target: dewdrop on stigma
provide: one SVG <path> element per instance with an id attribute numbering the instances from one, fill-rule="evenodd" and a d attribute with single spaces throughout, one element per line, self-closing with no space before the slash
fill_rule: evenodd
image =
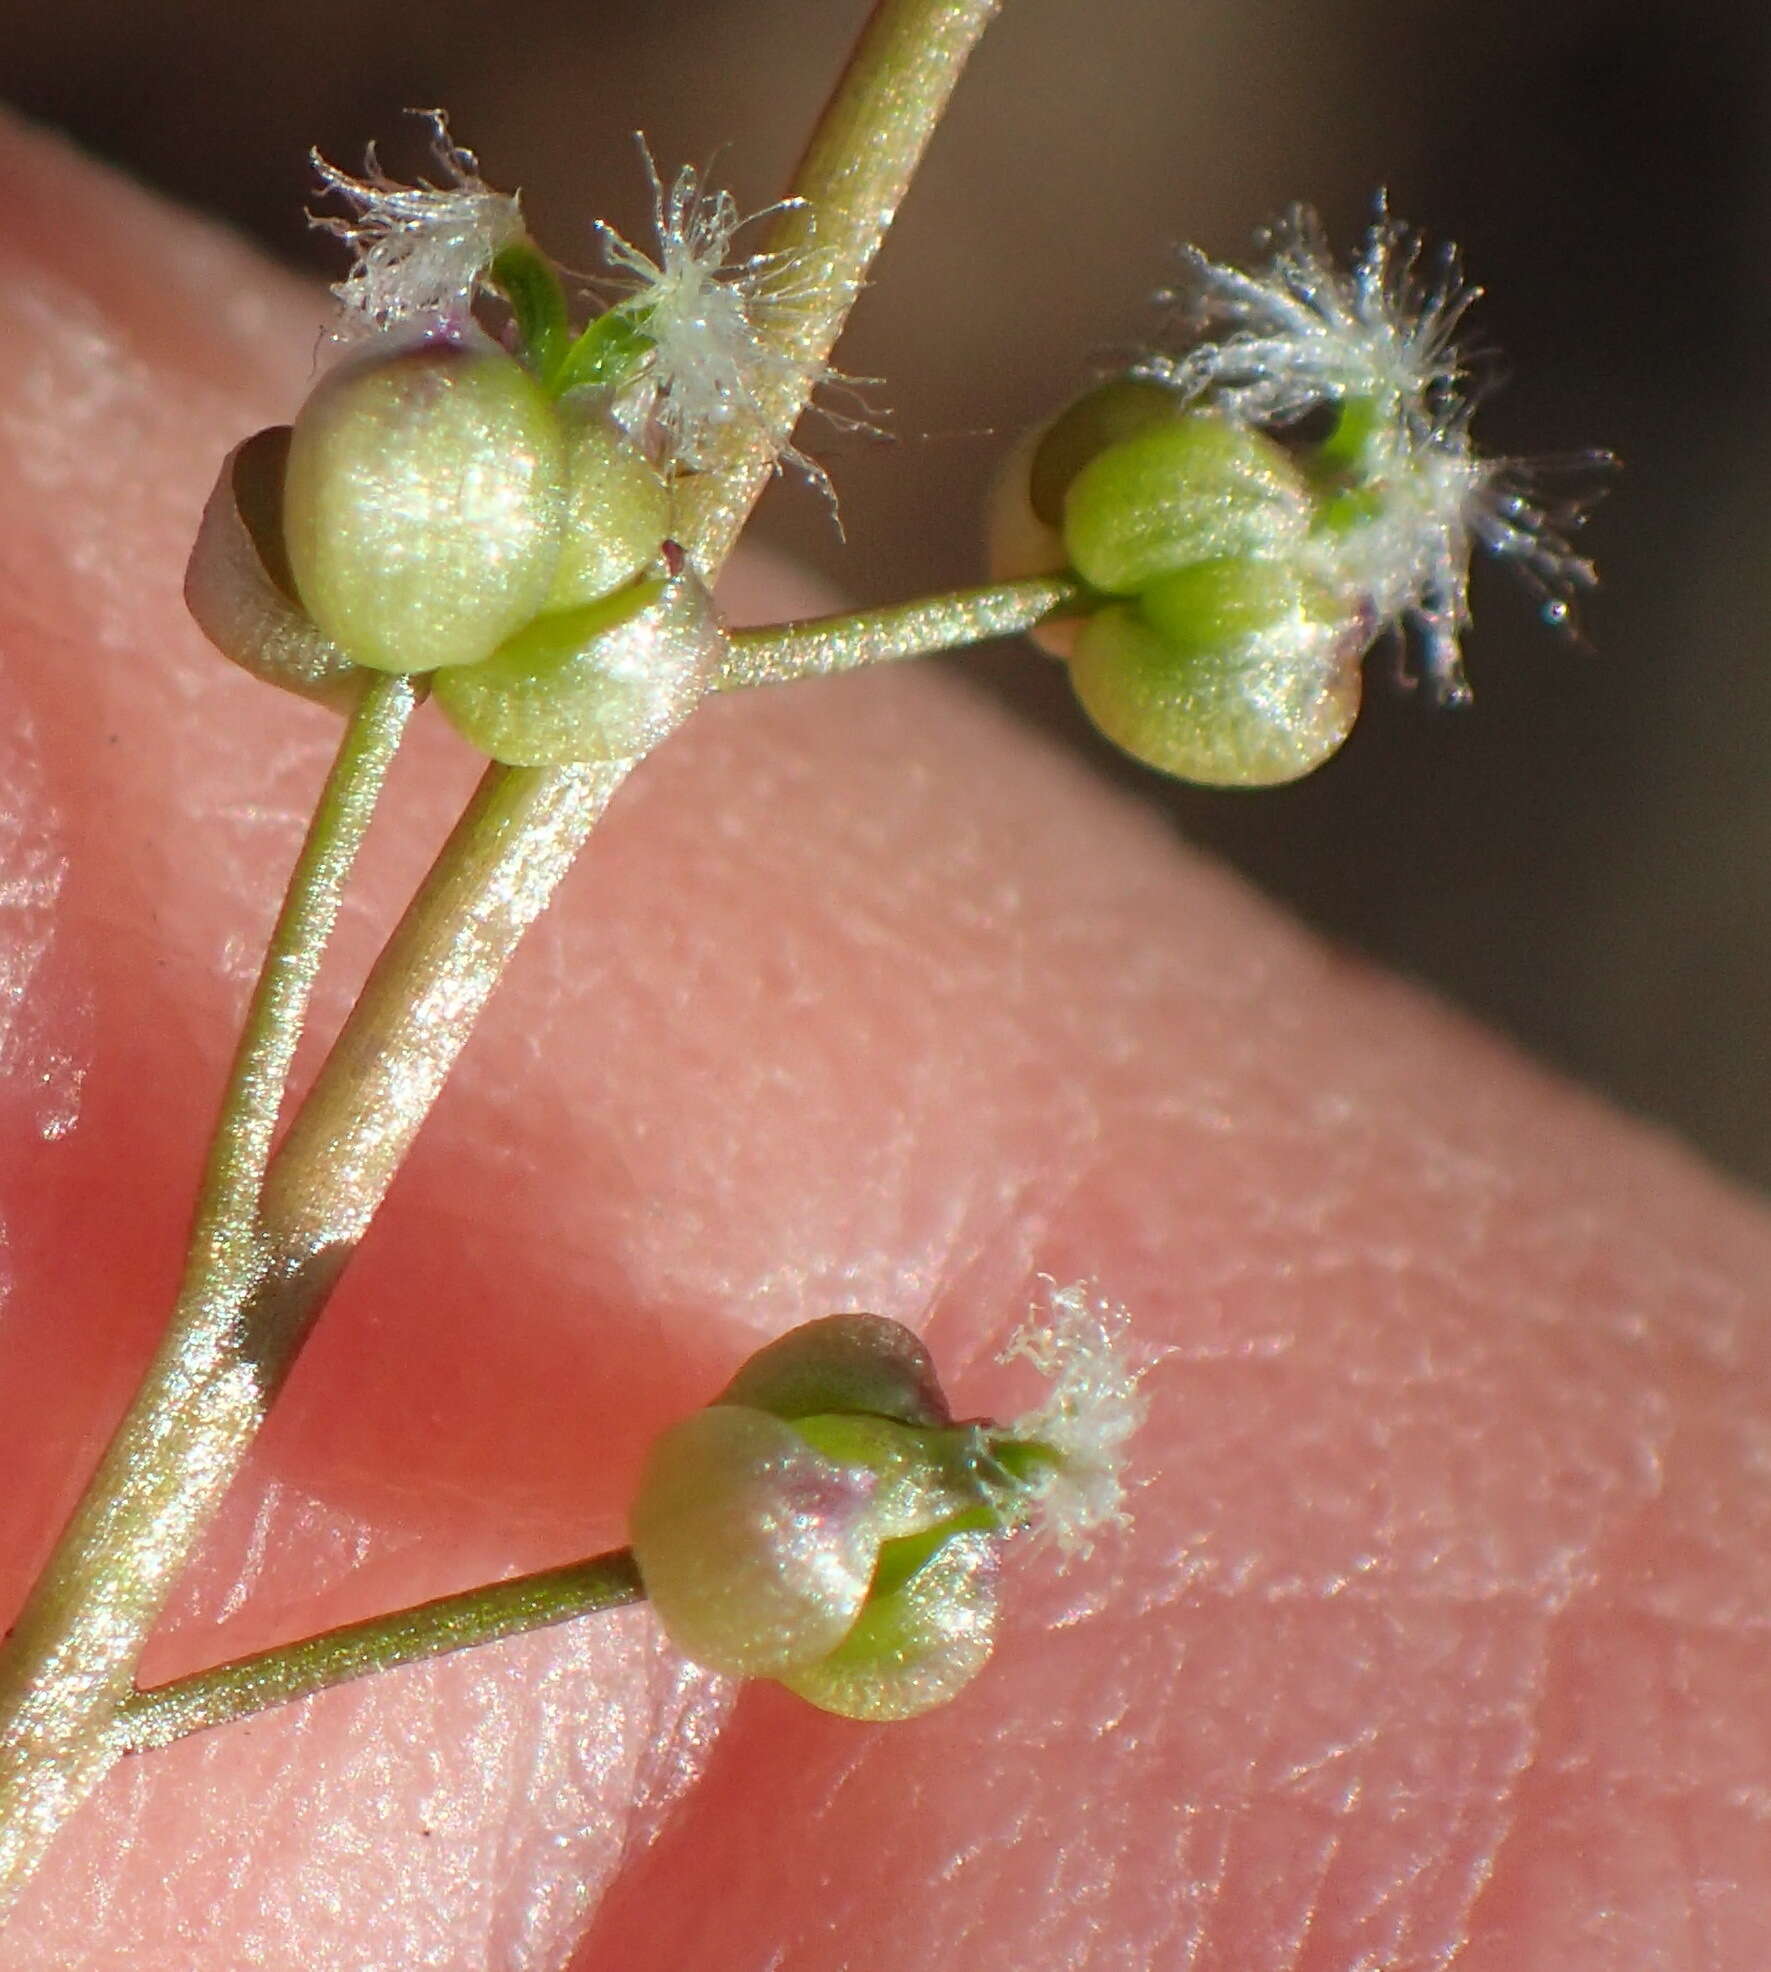
<path id="1" fill-rule="evenodd" d="M 1572 595 L 1596 579 L 1566 537 L 1582 516 L 1580 501 L 1542 499 L 1526 462 L 1482 459 L 1470 443 L 1468 369 L 1455 335 L 1478 291 L 1462 282 L 1449 251 L 1424 272 L 1421 241 L 1382 212 L 1350 269 L 1336 267 L 1314 215 L 1299 207 L 1267 236 L 1268 263 L 1248 273 L 1187 252 L 1188 285 L 1161 299 L 1179 306 L 1192 344 L 1177 354 L 1151 354 L 1088 393 L 1018 452 L 998 492 L 991 524 L 992 571 L 1001 578 L 1070 569 L 1097 594 L 1076 613 L 1036 634 L 1070 664 L 1077 695 L 1106 735 L 1154 766 L 1213 785 L 1260 786 L 1298 777 L 1337 751 L 1358 715 L 1363 655 L 1381 635 L 1413 633 L 1421 677 L 1442 702 L 1467 698 L 1461 655 L 1473 544 L 1514 563 L 1545 598 L 1549 620 L 1567 623 Z"/>

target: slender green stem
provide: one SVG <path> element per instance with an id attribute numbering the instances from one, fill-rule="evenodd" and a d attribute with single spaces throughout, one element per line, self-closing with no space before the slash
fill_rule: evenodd
<path id="1" fill-rule="evenodd" d="M 187 1296 L 150 1375 L 0 1659 L 0 1911 L 117 1752 L 114 1727 L 144 1641 L 182 1565 L 253 1440 L 271 1396 L 353 1250 L 521 934 L 545 906 L 627 769 L 492 769 L 399 928 L 267 1174 L 256 1228 L 241 1239 L 238 1216 L 220 1215 L 203 1248 L 228 1257 L 223 1291 Z M 769 432 L 790 433 L 967 59 L 999 0 L 882 0 L 815 135 L 794 190 L 807 204 L 783 214 L 773 245 L 805 253 L 806 280 L 764 333 L 793 361 L 765 393 Z M 709 577 L 721 566 L 775 462 L 768 436 L 734 434 L 724 454 L 686 482 L 677 536 Z M 249 1129 L 228 1171 L 249 1172 L 258 1140 Z"/>
<path id="2" fill-rule="evenodd" d="M 271 1165 L 262 1206 L 260 1236 L 276 1267 L 284 1272 L 324 1262 L 311 1279 L 320 1296 L 365 1230 L 523 933 L 546 906 L 633 762 L 568 769 L 490 768 L 373 971 Z"/>
<path id="3" fill-rule="evenodd" d="M 633 1604 L 645 1595 L 629 1550 L 620 1549 L 587 1560 L 453 1594 L 267 1650 L 132 1695 L 121 1708 L 116 1729 L 119 1751 L 137 1752 L 261 1712 L 368 1675 Z"/>
<path id="4" fill-rule="evenodd" d="M 334 765 L 320 796 L 251 1000 L 199 1188 L 199 1211 L 187 1267 L 186 1294 L 204 1294 L 227 1278 L 239 1279 L 253 1231 L 259 1197 L 294 1055 L 321 962 L 336 922 L 342 895 L 398 745 L 419 697 L 419 688 L 406 676 L 371 675 L 352 711 Z"/>
<path id="5" fill-rule="evenodd" d="M 764 373 L 756 393 L 763 427 L 736 420 L 725 428 L 718 456 L 683 488 L 681 537 L 695 560 L 708 572 L 721 565 L 770 476 L 844 325 L 969 57 L 1003 0 L 883 0 L 877 4 L 840 84 L 814 132 L 791 188 L 798 203 L 783 210 L 763 244 L 766 251 L 796 255 L 805 273 L 767 325 L 771 340 L 793 361 L 775 376 Z"/>
<path id="6" fill-rule="evenodd" d="M 1067 577 L 1040 577 L 967 589 L 874 610 L 732 632 L 719 689 L 732 690 L 837 673 L 884 661 L 929 655 L 1024 631 L 1080 602 L 1083 586 Z"/>
<path id="7" fill-rule="evenodd" d="M 129 1689 L 134 1663 L 176 1577 L 263 1417 L 267 1395 L 234 1318 L 258 1268 L 251 1218 L 295 1047 L 345 883 L 417 695 L 409 680 L 371 680 L 354 709 L 296 865 L 249 1008 L 205 1170 L 187 1276 L 166 1338 L 92 1483 L 0 1652 L 0 1909 L 37 1861 L 47 1840 L 112 1758 L 111 1715 Z"/>

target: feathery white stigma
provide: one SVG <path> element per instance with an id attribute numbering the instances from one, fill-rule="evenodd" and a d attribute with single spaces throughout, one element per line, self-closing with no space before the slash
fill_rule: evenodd
<path id="1" fill-rule="evenodd" d="M 1481 290 L 1462 282 L 1452 250 L 1439 255 L 1435 272 L 1423 273 L 1421 239 L 1381 213 L 1350 272 L 1337 268 L 1317 216 L 1298 206 L 1260 237 L 1269 254 L 1268 266 L 1254 274 L 1213 262 L 1194 248 L 1183 251 L 1195 292 L 1163 299 L 1190 301 L 1196 324 L 1213 337 L 1171 365 L 1176 381 L 1252 423 L 1284 426 L 1320 405 L 1358 396 L 1378 397 L 1423 437 L 1454 429 L 1464 413 L 1457 389 L 1465 373 L 1455 338 L 1456 327 Z"/>
<path id="2" fill-rule="evenodd" d="M 309 215 L 312 224 L 344 240 L 356 258 L 349 274 L 332 288 L 345 312 L 336 333 L 345 340 L 407 325 L 462 327 L 492 259 L 524 232 L 518 198 L 491 190 L 479 179 L 477 156 L 451 142 L 444 114 L 424 111 L 433 128 L 433 151 L 443 183 L 398 184 L 381 172 L 373 145 L 367 150 L 364 177 L 353 177 L 314 152 L 312 162 L 324 190 L 343 199 L 353 210 L 349 216 Z"/>
<path id="3" fill-rule="evenodd" d="M 732 241 L 744 227 L 783 207 L 742 218 L 730 193 L 705 187 L 695 167 L 683 166 L 667 192 L 648 151 L 643 154 L 653 189 L 656 259 L 599 221 L 605 259 L 628 291 L 619 305 L 653 343 L 634 382 L 621 391 L 615 414 L 638 437 L 657 432 L 667 464 L 698 471 L 712 462 L 716 434 L 735 423 L 768 437 L 771 423 L 762 398 L 772 386 L 813 387 L 830 374 L 821 366 L 799 362 L 762 333 L 771 310 L 792 299 L 803 270 L 795 254 L 759 253 L 732 258 Z M 778 454 L 830 494 L 823 468 L 785 443 Z"/>
<path id="4" fill-rule="evenodd" d="M 1300 206 L 1263 237 L 1268 264 L 1246 273 L 1187 249 L 1189 292 L 1160 298 L 1183 301 L 1194 332 L 1205 338 L 1180 357 L 1150 356 L 1138 369 L 1235 419 L 1281 429 L 1321 409 L 1363 404 L 1372 422 L 1351 475 L 1366 499 L 1362 517 L 1321 531 L 1319 543 L 1326 576 L 1347 586 L 1369 607 L 1377 629 L 1413 622 L 1422 640 L 1422 671 L 1442 698 L 1466 696 L 1458 641 L 1469 620 L 1468 581 L 1472 541 L 1515 562 L 1544 599 L 1551 620 L 1566 621 L 1570 594 L 1596 580 L 1592 564 L 1573 553 L 1565 534 L 1582 518 L 1580 499 L 1547 501 L 1535 494 L 1529 461 L 1481 459 L 1470 444 L 1468 372 L 1455 332 L 1480 290 L 1463 281 L 1452 249 L 1426 263 L 1422 240 L 1381 210 L 1350 270 L 1337 267 L 1315 214 Z"/>
<path id="5" fill-rule="evenodd" d="M 1052 1385 L 1044 1402 L 1008 1427 L 1005 1437 L 1045 1447 L 1057 1462 L 1039 1484 L 1036 1510 L 1066 1551 L 1087 1552 L 1097 1527 L 1127 1522 L 1121 1474 L 1127 1442 L 1142 1425 L 1148 1406 L 1138 1387 L 1145 1365 L 1135 1364 L 1125 1345 L 1129 1321 L 1126 1311 L 1096 1297 L 1085 1282 L 1060 1289 L 1047 1280 L 1045 1309 L 1035 1310 L 1007 1344 L 1001 1360 L 1024 1359 Z"/>

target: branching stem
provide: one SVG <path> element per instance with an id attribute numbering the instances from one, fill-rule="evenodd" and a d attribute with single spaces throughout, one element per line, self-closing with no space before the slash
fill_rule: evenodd
<path id="1" fill-rule="evenodd" d="M 307 961 L 275 949 L 267 967 L 263 1023 L 255 1013 L 200 1210 L 191 1281 L 149 1376 L 0 1656 L 0 1914 L 120 1748 L 117 1727 L 144 1640 L 262 1422 L 272 1396 L 356 1245 L 523 932 L 545 906 L 627 770 L 492 768 L 385 953 L 277 1156 L 265 1163 L 281 1085 L 313 975 Z M 770 247 L 804 252 L 808 276 L 769 333 L 793 360 L 765 402 L 769 431 L 783 441 L 798 420 L 811 381 L 836 340 L 968 56 L 1000 0 L 880 0 L 808 151 Z M 768 438 L 732 428 L 726 450 L 688 483 L 677 535 L 709 578 L 723 563 L 775 463 Z M 388 685 L 364 700 L 388 714 L 404 686 Z M 312 880 L 327 885 L 343 871 L 321 855 Z M 254 1218 L 245 1209 L 265 1177 Z"/>
<path id="2" fill-rule="evenodd" d="M 264 1416 L 269 1393 L 237 1317 L 261 1270 L 252 1219 L 295 1048 L 348 876 L 418 693 L 409 680 L 390 677 L 369 681 L 350 718 L 298 859 L 251 1001 L 207 1161 L 186 1278 L 167 1334 L 112 1445 L 0 1653 L 0 1906 L 32 1870 L 55 1829 L 113 1758 L 110 1721 L 168 1593 Z"/>

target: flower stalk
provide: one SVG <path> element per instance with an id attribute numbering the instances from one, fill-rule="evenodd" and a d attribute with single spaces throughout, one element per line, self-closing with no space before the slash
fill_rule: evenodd
<path id="1" fill-rule="evenodd" d="M 1075 605 L 1085 593 L 1079 583 L 1066 577 L 1049 577 L 986 585 L 864 612 L 790 622 L 728 633 L 729 653 L 717 688 L 733 690 L 834 674 L 885 661 L 925 656 L 1027 631 Z"/>
<path id="2" fill-rule="evenodd" d="M 1065 1547 L 1087 1549 L 1095 1529 L 1125 1521 L 1121 1476 L 1126 1441 L 1143 1422 L 1142 1364 L 1124 1345 L 1125 1317 L 1080 1283 L 1061 1290 L 1050 1283 L 1002 1358 L 1028 1360 L 1049 1386 L 1038 1408 L 1011 1422 L 956 1421 L 930 1355 L 914 1331 L 878 1315 L 834 1315 L 804 1323 L 753 1352 L 709 1408 L 678 1421 L 657 1440 L 631 1511 L 634 1546 L 449 1595 L 303 1638 L 129 1695 L 114 1724 L 119 1749 L 137 1752 L 380 1672 L 653 1598 L 671 1639 L 713 1669 L 778 1671 L 815 1704 L 863 1717 L 899 1717 L 944 1702 L 989 1655 L 998 1538 L 1043 1521 Z M 833 1672 L 805 1662 L 837 1649 Z"/>
<path id="3" fill-rule="evenodd" d="M 120 1709 L 116 1723 L 117 1750 L 134 1753 L 165 1745 L 179 1738 L 249 1717 L 362 1677 L 630 1605 L 644 1598 L 630 1550 L 624 1549 L 457 1593 L 331 1630 L 131 1694 Z"/>

